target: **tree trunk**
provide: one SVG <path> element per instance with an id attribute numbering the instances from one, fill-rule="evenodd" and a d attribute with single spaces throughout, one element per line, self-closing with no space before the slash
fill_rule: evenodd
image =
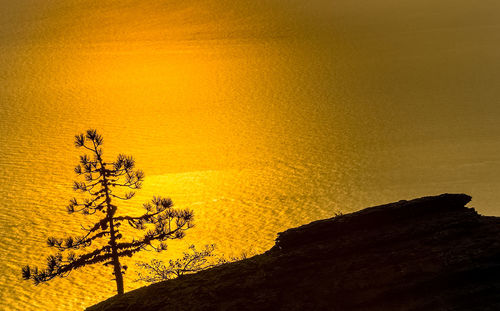
<path id="1" fill-rule="evenodd" d="M 114 270 L 113 274 L 114 274 L 116 282 L 118 295 L 122 295 L 124 292 L 124 287 L 123 276 L 121 272 L 121 265 L 119 260 L 118 251 L 116 243 L 116 234 L 114 226 L 113 218 L 115 211 L 115 207 L 111 204 L 111 200 L 108 182 L 106 175 L 107 171 L 99 155 L 98 154 L 98 159 L 100 163 L 101 167 L 101 173 L 103 180 L 102 186 L 104 187 L 106 200 L 107 210 L 107 216 L 109 219 L 110 241 L 109 243 L 111 247 L 112 253 L 112 262 Z"/>
<path id="2" fill-rule="evenodd" d="M 118 263 L 118 266 L 115 265 L 114 273 L 116 278 L 115 278 L 117 286 L 117 291 L 118 295 L 120 295 L 124 294 L 124 289 L 123 278 L 122 274 L 120 270 L 121 270 Z"/>
<path id="3" fill-rule="evenodd" d="M 114 273 L 117 287 L 117 291 L 118 295 L 120 295 L 124 293 L 124 289 L 123 276 L 121 272 L 121 265 L 119 261 L 118 251 L 117 250 L 115 238 L 115 233 L 113 225 L 114 225 L 112 219 L 110 221 L 110 227 L 111 237 L 110 242 L 112 250 L 112 255 L 113 259 L 112 260 L 114 269 Z"/>
<path id="4" fill-rule="evenodd" d="M 110 212 L 108 214 L 109 219 L 110 239 L 110 244 L 112 252 L 112 261 L 114 269 L 114 273 L 117 286 L 117 291 L 118 295 L 124 294 L 124 290 L 123 277 L 121 271 L 121 265 L 119 260 L 118 251 L 116 243 L 116 234 L 114 226 L 113 218 L 114 212 L 114 208 L 111 204 L 111 200 L 110 199 L 107 185 L 105 186 L 106 192 L 106 200 L 109 207 L 108 208 Z"/>

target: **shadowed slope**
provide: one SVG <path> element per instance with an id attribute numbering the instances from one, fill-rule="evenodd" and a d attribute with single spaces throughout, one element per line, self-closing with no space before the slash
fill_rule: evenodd
<path id="1" fill-rule="evenodd" d="M 463 194 L 444 194 L 438 196 L 398 202 L 365 209 L 358 212 L 315 222 L 280 233 L 274 247 L 264 254 L 181 278 L 156 284 L 133 291 L 121 297 L 114 297 L 88 309 L 90 311 L 107 310 L 333 310 L 500 310 L 500 218 L 480 216 L 471 208 L 464 207 L 472 198 Z"/>

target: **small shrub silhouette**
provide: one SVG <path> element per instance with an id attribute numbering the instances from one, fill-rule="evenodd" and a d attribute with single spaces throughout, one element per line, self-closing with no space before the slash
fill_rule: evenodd
<path id="1" fill-rule="evenodd" d="M 174 260 L 169 260 L 167 264 L 158 259 L 153 259 L 149 262 L 140 262 L 136 264 L 143 269 L 143 272 L 138 272 L 138 277 L 137 281 L 144 281 L 153 283 L 176 278 L 186 274 L 191 274 L 227 263 L 245 259 L 250 255 L 247 253 L 243 253 L 237 257 L 226 257 L 215 253 L 216 248 L 215 244 L 204 245 L 206 246 L 201 250 L 197 250 L 195 245 L 190 245 L 188 251 L 184 252 L 182 257 Z"/>

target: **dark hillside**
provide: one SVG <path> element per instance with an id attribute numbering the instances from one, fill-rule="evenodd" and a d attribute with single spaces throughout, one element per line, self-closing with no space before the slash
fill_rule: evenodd
<path id="1" fill-rule="evenodd" d="M 273 248 L 264 254 L 177 279 L 156 284 L 129 292 L 121 297 L 114 297 L 87 309 L 88 311 L 135 310 L 351 310 L 500 310 L 500 218 L 480 216 L 471 208 L 464 207 L 472 198 L 463 194 L 443 194 L 443 195 L 393 203 L 365 209 L 354 213 L 318 221 L 280 233 Z"/>

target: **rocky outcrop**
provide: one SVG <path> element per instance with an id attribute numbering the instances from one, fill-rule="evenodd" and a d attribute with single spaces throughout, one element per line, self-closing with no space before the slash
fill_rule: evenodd
<path id="1" fill-rule="evenodd" d="M 92 307 L 88 311 L 135 310 L 419 310 L 500 310 L 500 218 L 480 216 L 474 209 L 465 206 L 472 198 L 463 194 L 443 194 L 443 195 L 393 203 L 369 208 L 353 213 L 318 221 L 280 233 L 273 248 L 262 255 L 132 291 L 120 297 L 114 297 Z"/>

